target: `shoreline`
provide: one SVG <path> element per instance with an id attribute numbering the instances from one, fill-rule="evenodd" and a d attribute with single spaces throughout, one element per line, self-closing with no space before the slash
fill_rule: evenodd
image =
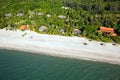
<path id="1" fill-rule="evenodd" d="M 6 31 L 5 29 L 1 29 L 0 32 L 0 49 L 14 50 L 27 52 L 34 53 L 59 57 L 69 58 L 85 60 L 95 61 L 111 63 L 112 64 L 119 64 L 120 66 L 120 45 L 116 46 L 113 46 L 112 43 L 104 43 L 107 45 L 101 47 L 100 42 L 92 41 L 88 41 L 87 39 L 80 37 L 82 38 L 76 37 L 68 37 L 55 35 L 39 34 L 36 33 L 31 31 L 24 31 L 24 32 L 19 30 L 15 31 Z M 84 45 L 83 42 L 87 43 L 89 45 Z M 22 35 L 24 34 L 27 33 L 24 37 Z"/>

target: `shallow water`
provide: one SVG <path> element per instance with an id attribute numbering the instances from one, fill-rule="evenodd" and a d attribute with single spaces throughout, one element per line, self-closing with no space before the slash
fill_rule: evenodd
<path id="1" fill-rule="evenodd" d="M 10 50 L 0 50 L 0 80 L 120 80 L 120 65 L 115 65 L 106 63 L 96 62 L 81 60 L 69 59 L 54 57 L 41 55 L 39 54 L 27 54 L 27 52 L 14 51 Z"/>

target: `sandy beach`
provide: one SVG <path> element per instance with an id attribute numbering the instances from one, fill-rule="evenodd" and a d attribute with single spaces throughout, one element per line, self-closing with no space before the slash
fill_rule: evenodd
<path id="1" fill-rule="evenodd" d="M 23 51 L 31 52 L 36 53 L 48 55 L 60 57 L 72 58 L 79 59 L 89 60 L 96 61 L 106 62 L 114 64 L 120 64 L 120 45 L 112 45 L 112 43 L 105 43 L 105 45 L 100 45 L 101 42 L 94 41 L 90 41 L 87 39 L 82 37 L 78 37 L 72 36 L 74 37 L 70 37 L 55 35 L 39 34 L 35 32 L 27 30 L 25 31 L 19 31 L 21 30 L 13 31 L 7 30 L 7 31 L 4 29 L 0 29 L 0 49 L 18 50 Z M 82 43 L 87 43 L 87 45 L 86 45 Z"/>

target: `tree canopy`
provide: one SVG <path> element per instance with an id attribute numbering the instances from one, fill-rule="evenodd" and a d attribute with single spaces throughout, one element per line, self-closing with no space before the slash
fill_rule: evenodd
<path id="1" fill-rule="evenodd" d="M 79 29 L 81 32 L 82 33 L 75 36 L 82 36 L 87 37 L 91 39 L 104 41 L 107 42 L 107 41 L 120 43 L 120 1 L 118 0 L 0 0 L 0 28 L 11 27 L 17 28 L 21 25 L 30 25 L 31 29 L 31 30 L 35 31 L 39 33 L 56 34 L 68 36 L 70 36 L 75 35 L 72 33 L 74 29 Z M 104 36 L 100 34 L 102 33 L 98 33 L 98 28 L 99 30 L 100 26 L 102 26 L 114 28 L 117 35 L 116 37 L 111 37 L 107 34 Z M 44 32 L 39 32 L 39 28 L 42 26 L 46 26 L 47 28 L 48 29 Z M 60 33 L 60 30 L 63 29 L 66 31 L 65 34 Z M 24 14 L 20 16 L 16 16 L 19 14 Z M 59 16 L 65 17 L 63 18 L 59 18 Z M 50 15 L 50 17 L 46 16 L 49 15 Z"/>

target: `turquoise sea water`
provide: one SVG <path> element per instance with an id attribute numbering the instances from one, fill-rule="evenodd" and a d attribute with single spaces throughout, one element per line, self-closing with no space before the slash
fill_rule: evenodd
<path id="1" fill-rule="evenodd" d="M 38 54 L 27 54 L 27 52 L 14 51 L 4 50 L 0 50 L 0 80 L 120 80 L 120 65 L 107 64 L 107 63 L 96 62 L 80 60 L 70 59 L 60 58 L 56 57 L 46 56 Z"/>

